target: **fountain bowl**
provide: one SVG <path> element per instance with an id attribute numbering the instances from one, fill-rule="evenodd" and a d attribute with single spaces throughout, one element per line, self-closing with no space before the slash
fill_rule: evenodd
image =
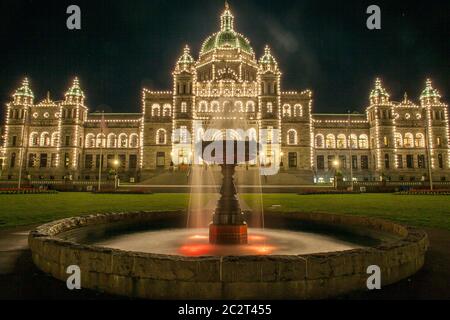
<path id="1" fill-rule="evenodd" d="M 320 299 L 338 296 L 357 290 L 367 290 L 368 267 L 375 265 L 380 267 L 383 287 L 414 275 L 423 265 L 429 242 L 426 233 L 418 229 L 383 220 L 356 216 L 319 213 L 268 213 L 266 219 L 277 228 L 310 230 L 328 230 L 331 234 L 350 233 L 357 237 L 368 236 L 375 240 L 371 245 L 365 244 L 350 250 L 297 254 L 263 255 L 230 255 L 192 256 L 121 250 L 88 243 L 87 238 L 107 238 L 138 226 L 142 231 L 181 228 L 185 225 L 186 217 L 183 212 L 133 212 L 123 213 L 100 214 L 66 219 L 40 226 L 29 234 L 29 244 L 35 265 L 41 270 L 64 282 L 70 275 L 66 272 L 68 267 L 75 265 L 81 268 L 81 287 L 111 294 L 135 298 L 176 300 L 247 299 Z"/>

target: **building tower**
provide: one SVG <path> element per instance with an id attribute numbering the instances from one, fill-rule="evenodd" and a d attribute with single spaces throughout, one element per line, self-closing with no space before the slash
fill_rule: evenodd
<path id="1" fill-rule="evenodd" d="M 393 113 L 393 105 L 390 101 L 390 96 L 382 84 L 382 82 L 378 77 L 375 82 L 375 87 L 371 92 L 369 99 L 370 103 L 367 112 L 370 130 L 370 143 L 372 163 L 372 169 L 376 176 L 381 179 L 385 176 L 389 174 L 391 170 L 395 167 L 395 151 L 394 138 L 395 124 Z"/>
<path id="2" fill-rule="evenodd" d="M 60 164 L 62 166 L 65 177 L 69 179 L 78 179 L 79 172 L 82 167 L 82 154 L 84 139 L 84 124 L 87 118 L 88 109 L 85 105 L 85 96 L 80 86 L 79 79 L 75 77 L 71 86 L 66 93 L 64 101 L 61 104 L 61 117 L 60 146 L 61 157 L 62 161 Z"/>
<path id="3" fill-rule="evenodd" d="M 4 157 L 5 162 L 9 168 L 2 174 L 10 179 L 19 179 L 23 172 L 26 164 L 25 157 L 27 152 L 28 142 L 28 127 L 30 119 L 30 115 L 31 109 L 34 103 L 34 94 L 30 88 L 28 79 L 26 77 L 22 83 L 21 87 L 18 88 L 13 95 L 13 101 L 7 104 L 6 124 L 5 128 Z"/>

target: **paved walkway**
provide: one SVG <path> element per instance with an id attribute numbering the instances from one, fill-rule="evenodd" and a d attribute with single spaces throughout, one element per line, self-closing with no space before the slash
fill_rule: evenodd
<path id="1" fill-rule="evenodd" d="M 27 227 L 7 230 L 0 230 L 0 299 L 118 299 L 116 297 L 87 290 L 75 291 L 68 291 L 64 283 L 56 280 L 40 272 L 33 264 L 27 242 L 27 236 L 32 227 Z M 412 277 L 378 291 L 374 292 L 362 292 L 350 294 L 340 298 L 345 299 L 450 299 L 450 231 L 435 229 L 427 229 L 431 244 L 424 268 Z"/>

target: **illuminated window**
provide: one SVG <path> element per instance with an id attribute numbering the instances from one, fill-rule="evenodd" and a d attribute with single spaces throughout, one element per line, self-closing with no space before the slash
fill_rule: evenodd
<path id="1" fill-rule="evenodd" d="M 268 102 L 267 105 L 267 113 L 273 113 L 273 104 L 270 102 Z"/>
<path id="2" fill-rule="evenodd" d="M 368 136 L 366 135 L 360 135 L 359 138 L 359 148 L 362 149 L 367 149 L 369 147 L 368 144 Z"/>
<path id="3" fill-rule="evenodd" d="M 336 147 L 336 143 L 335 136 L 333 134 L 329 134 L 328 136 L 327 134 L 326 141 L 326 148 L 331 149 L 337 148 Z"/>
<path id="4" fill-rule="evenodd" d="M 319 133 L 316 137 L 315 142 L 316 148 L 324 148 L 324 136 L 320 134 Z"/>
<path id="5" fill-rule="evenodd" d="M 425 139 L 423 134 L 419 133 L 417 135 L 416 133 L 415 146 L 415 147 L 420 148 L 424 148 L 425 146 Z"/>
<path id="6" fill-rule="evenodd" d="M 157 131 L 156 138 L 156 143 L 160 145 L 163 145 L 167 143 L 167 134 L 166 130 L 162 129 L 160 129 Z"/>
<path id="7" fill-rule="evenodd" d="M 287 144 L 290 145 L 296 145 L 297 143 L 297 131 L 293 129 L 292 129 L 288 131 L 288 139 Z"/>
<path id="8" fill-rule="evenodd" d="M 187 104 L 186 102 L 182 102 L 181 105 L 181 113 L 187 113 Z"/>
<path id="9" fill-rule="evenodd" d="M 339 136 L 338 134 L 337 141 L 337 147 L 340 149 L 346 148 L 346 136 L 342 134 L 340 134 Z"/>
<path id="10" fill-rule="evenodd" d="M 412 134 L 411 133 L 407 133 L 405 134 L 404 143 L 404 147 L 408 148 L 412 148 L 414 141 L 413 143 L 414 138 Z"/>

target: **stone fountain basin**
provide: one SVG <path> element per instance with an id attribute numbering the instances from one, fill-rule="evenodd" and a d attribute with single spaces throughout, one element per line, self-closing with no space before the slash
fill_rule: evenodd
<path id="1" fill-rule="evenodd" d="M 353 233 L 358 236 L 369 235 L 376 240 L 373 245 L 351 250 L 316 254 L 268 256 L 189 257 L 125 251 L 82 244 L 73 235 L 79 234 L 100 236 L 113 230 L 132 228 L 136 226 L 164 228 L 183 227 L 186 216 L 181 212 L 135 212 L 102 214 L 66 219 L 44 225 L 29 234 L 29 243 L 33 260 L 38 268 L 59 280 L 66 281 L 69 275 L 65 272 L 69 266 L 76 265 L 81 268 L 81 287 L 128 297 L 151 299 L 198 299 L 202 300 L 221 299 L 319 299 L 333 297 L 357 290 L 367 290 L 367 268 L 375 264 L 381 268 L 382 287 L 391 284 L 413 275 L 423 266 L 428 243 L 427 233 L 415 228 L 403 226 L 393 222 L 364 217 L 319 213 L 268 214 L 266 219 L 279 226 L 296 226 L 300 225 L 322 229 Z"/>

